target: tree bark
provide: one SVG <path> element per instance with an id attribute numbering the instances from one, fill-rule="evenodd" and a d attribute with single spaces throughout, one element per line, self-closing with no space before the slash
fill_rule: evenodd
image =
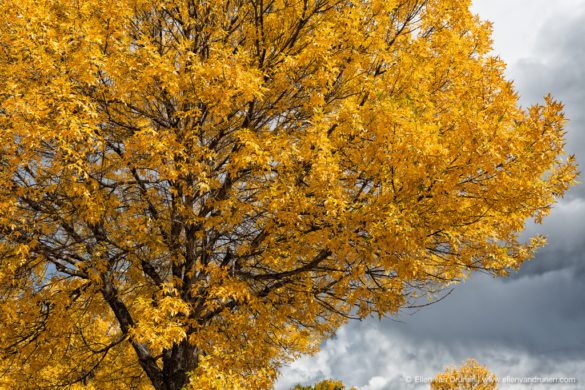
<path id="1" fill-rule="evenodd" d="M 174 344 L 172 348 L 163 352 L 163 370 L 162 374 L 163 378 L 163 386 L 160 390 L 181 390 L 189 381 L 189 373 L 197 368 L 198 364 L 198 357 L 197 348 L 190 344 L 186 338 L 178 344 Z"/>

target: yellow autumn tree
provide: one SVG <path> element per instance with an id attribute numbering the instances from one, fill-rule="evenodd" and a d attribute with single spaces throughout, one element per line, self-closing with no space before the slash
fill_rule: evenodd
<path id="1" fill-rule="evenodd" d="M 564 155 L 563 107 L 548 96 L 543 104 L 522 109 L 511 83 L 504 78 L 504 62 L 490 54 L 490 25 L 469 12 L 470 0 L 64 0 L 2 0 L 0 12 L 0 388 L 83 387 L 106 389 L 135 388 L 269 388 L 281 363 L 313 350 L 348 318 L 392 314 L 409 303 L 414 294 L 431 296 L 476 269 L 501 276 L 531 257 L 543 239 L 522 242 L 518 239 L 527 218 L 539 221 L 575 179 L 574 159 Z"/>
<path id="2" fill-rule="evenodd" d="M 340 381 L 330 379 L 326 379 L 317 383 L 313 385 L 307 386 L 297 385 L 291 390 L 345 390 L 346 388 L 344 384 Z"/>
<path id="3" fill-rule="evenodd" d="M 433 380 L 431 384 L 431 390 L 497 390 L 497 377 L 486 368 L 473 359 L 469 359 L 458 369 L 454 367 L 448 369 L 443 373 L 438 374 Z"/>

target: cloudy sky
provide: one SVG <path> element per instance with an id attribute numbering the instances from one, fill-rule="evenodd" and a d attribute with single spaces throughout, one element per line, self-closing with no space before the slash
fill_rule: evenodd
<path id="1" fill-rule="evenodd" d="M 283 370 L 275 389 L 287 390 L 297 383 L 309 384 L 327 378 L 336 378 L 364 390 L 425 389 L 429 386 L 407 383 L 409 378 L 432 377 L 449 365 L 460 365 L 466 358 L 473 357 L 500 377 L 575 377 L 579 383 L 573 385 L 499 386 L 503 389 L 533 389 L 574 390 L 585 389 L 585 185 L 579 185 L 560 202 L 542 226 L 529 226 L 528 233 L 545 233 L 550 244 L 517 274 L 504 280 L 478 275 L 459 287 L 445 300 L 415 313 L 404 313 L 392 319 L 353 322 L 340 329 L 335 338 L 326 342 L 320 353 L 313 357 L 303 358 Z M 565 103 L 568 119 L 568 151 L 576 154 L 581 167 L 585 167 L 585 0 L 475 0 L 473 8 L 481 17 L 494 23 L 495 50 L 508 64 L 507 76 L 514 80 L 524 105 L 540 102 L 548 92 Z"/>

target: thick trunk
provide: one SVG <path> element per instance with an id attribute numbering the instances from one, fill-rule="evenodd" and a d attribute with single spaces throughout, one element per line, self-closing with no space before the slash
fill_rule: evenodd
<path id="1" fill-rule="evenodd" d="M 148 347 L 136 341 L 131 339 L 130 342 L 134 349 L 138 358 L 139 363 L 156 390 L 181 390 L 188 382 L 188 374 L 198 367 L 198 351 L 194 346 L 190 345 L 187 339 L 175 345 L 171 348 L 163 351 L 163 368 L 161 369 L 157 363 L 157 359 L 152 354 Z M 129 330 L 133 327 L 135 323 L 129 311 L 123 301 L 119 299 L 115 286 L 104 276 L 102 278 L 104 285 L 102 290 L 102 294 L 114 313 L 120 325 L 120 329 L 124 334 L 128 334 Z"/>
<path id="2" fill-rule="evenodd" d="M 189 344 L 188 340 L 183 340 L 182 342 L 173 346 L 173 348 L 164 351 L 163 358 L 163 368 L 162 372 L 163 380 L 163 384 L 160 390 L 181 390 L 188 382 L 188 374 L 192 371 L 197 368 L 198 362 L 198 358 L 197 349 L 193 346 Z"/>

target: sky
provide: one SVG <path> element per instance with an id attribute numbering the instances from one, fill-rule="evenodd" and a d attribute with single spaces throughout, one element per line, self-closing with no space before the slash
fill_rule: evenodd
<path id="1" fill-rule="evenodd" d="M 581 184 L 572 189 L 556 206 L 542 225 L 528 225 L 526 235 L 546 234 L 549 244 L 517 273 L 503 280 L 477 274 L 458 287 L 445 300 L 415 312 L 404 313 L 380 321 L 376 319 L 351 322 L 339 329 L 335 337 L 325 342 L 318 354 L 302 358 L 282 369 L 275 390 L 287 390 L 296 384 L 310 384 L 328 378 L 335 378 L 363 390 L 413 390 L 430 388 L 424 382 L 448 366 L 459 365 L 468 358 L 474 358 L 501 378 L 541 377 L 556 378 L 576 378 L 577 384 L 500 385 L 500 389 L 585 390 L 585 185 Z M 514 81 L 523 106 L 540 102 L 548 92 L 564 103 L 567 116 L 567 151 L 576 155 L 581 167 L 585 166 L 585 0 L 474 0 L 473 10 L 483 18 L 493 22 L 494 52 L 507 62 L 507 78 Z"/>

